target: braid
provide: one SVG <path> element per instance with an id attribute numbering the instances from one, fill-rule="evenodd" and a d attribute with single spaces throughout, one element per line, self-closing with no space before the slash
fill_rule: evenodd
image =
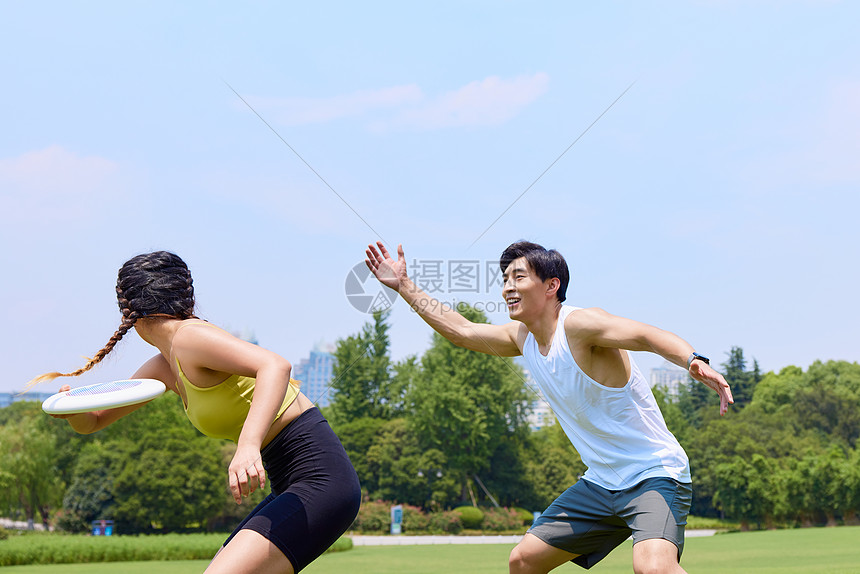
<path id="1" fill-rule="evenodd" d="M 195 300 L 192 276 L 189 270 L 186 268 L 186 280 L 185 297 L 184 306 L 187 310 L 187 316 L 183 318 L 197 318 L 193 311 L 195 304 Z"/>
<path id="2" fill-rule="evenodd" d="M 26 392 L 38 384 L 51 381 L 59 377 L 73 377 L 78 376 L 88 371 L 100 362 L 113 350 L 116 345 L 133 326 L 136 321 L 139 317 L 137 313 L 129 311 L 128 315 L 124 314 L 123 321 L 117 330 L 105 346 L 96 353 L 93 357 L 89 359 L 85 366 L 69 373 L 53 372 L 42 374 L 29 381 L 25 386 L 22 392 Z"/>

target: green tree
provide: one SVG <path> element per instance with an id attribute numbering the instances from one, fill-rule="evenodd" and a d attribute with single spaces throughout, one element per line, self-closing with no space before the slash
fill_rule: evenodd
<path id="1" fill-rule="evenodd" d="M 659 388 L 652 389 L 656 401 L 662 413 L 670 433 L 671 431 L 681 444 L 685 443 L 688 437 L 694 430 L 689 419 L 685 415 L 683 408 L 679 401 L 669 401 L 665 393 Z"/>
<path id="2" fill-rule="evenodd" d="M 362 417 L 342 422 L 337 422 L 332 424 L 333 429 L 338 436 L 358 475 L 363 491 L 368 493 L 376 490 L 379 486 L 374 477 L 367 454 L 385 425 L 386 421 L 378 418 Z"/>
<path id="3" fill-rule="evenodd" d="M 60 480 L 56 462 L 57 451 L 55 437 L 40 426 L 37 416 L 23 416 L 17 419 L 8 421 L 0 430 L 0 466 L 3 470 L 1 479 L 6 488 L 0 489 L 0 508 L 5 508 L 11 514 L 20 509 L 27 520 L 32 524 L 38 513 L 43 524 L 47 529 L 53 511 L 61 502 L 64 485 Z"/>
<path id="4" fill-rule="evenodd" d="M 422 368 L 419 360 L 416 356 L 412 355 L 396 363 L 393 368 L 394 374 L 390 382 L 388 397 L 389 403 L 389 413 L 392 418 L 407 416 L 409 411 L 409 394 L 413 384 L 416 379 L 421 376 Z"/>
<path id="5" fill-rule="evenodd" d="M 490 460 L 489 471 L 482 473 L 481 477 L 482 481 L 500 505 L 506 507 L 515 506 L 519 507 L 526 506 L 533 507 L 536 499 L 532 478 L 528 474 L 526 463 L 526 437 L 515 434 L 511 434 L 502 437 Z"/>
<path id="6" fill-rule="evenodd" d="M 792 409 L 794 398 L 804 387 L 804 375 L 801 368 L 794 366 L 789 366 L 784 368 L 778 373 L 771 372 L 764 375 L 755 390 L 754 399 L 755 404 L 762 412 L 770 414 L 779 414 L 785 416 L 792 416 L 784 411 Z"/>
<path id="7" fill-rule="evenodd" d="M 373 323 L 366 323 L 358 335 L 352 335 L 337 341 L 334 354 L 335 362 L 333 369 L 333 394 L 330 410 L 333 425 L 367 417 L 372 418 L 389 419 L 392 415 L 392 403 L 398 404 L 398 397 L 391 397 L 392 366 L 389 353 L 388 320 L 390 311 L 373 313 Z"/>
<path id="8" fill-rule="evenodd" d="M 698 428 L 702 426 L 706 420 L 714 418 L 711 414 L 719 408 L 719 398 L 717 394 L 705 385 L 694 380 L 688 376 L 686 385 L 679 386 L 679 394 L 677 403 L 687 423 L 687 426 Z"/>
<path id="9" fill-rule="evenodd" d="M 226 476 L 227 469 L 235 454 L 237 445 L 228 441 L 221 441 L 219 446 L 222 493 L 220 509 L 217 514 L 209 518 L 206 525 L 207 531 L 232 531 L 245 517 L 249 513 L 249 508 L 253 508 L 262 501 L 270 491 L 271 482 L 267 479 L 266 488 L 256 491 L 243 500 L 242 505 L 237 505 L 230 491 Z"/>
<path id="10" fill-rule="evenodd" d="M 815 361 L 803 376 L 803 383 L 792 399 L 794 417 L 801 428 L 814 429 L 822 435 L 822 440 L 826 443 L 834 439 L 840 440 L 853 448 L 860 434 L 860 365 L 839 361 L 830 361 L 826 363 Z"/>
<path id="11" fill-rule="evenodd" d="M 468 482 L 473 476 L 490 470 L 490 461 L 501 443 L 511 438 L 524 437 L 528 430 L 525 422 L 527 399 L 522 371 L 511 359 L 478 353 L 457 347 L 439 335 L 434 333 L 432 345 L 422 357 L 423 374 L 414 381 L 408 398 L 412 409 L 409 422 L 422 447 L 436 449 L 444 453 L 449 465 L 449 472 L 456 475 L 461 486 L 461 499 L 466 500 Z M 486 316 L 464 304 L 459 310 L 466 318 L 474 322 L 486 322 Z"/>
<path id="12" fill-rule="evenodd" d="M 827 526 L 833 526 L 837 524 L 836 515 L 845 511 L 845 504 L 848 499 L 845 495 L 846 485 L 840 481 L 844 475 L 844 468 L 848 463 L 843 448 L 836 444 L 831 444 L 826 451 L 821 453 L 816 459 L 813 471 L 814 483 L 809 485 L 816 490 L 817 509 L 825 515 Z"/>
<path id="13" fill-rule="evenodd" d="M 792 423 L 782 416 L 765 412 L 754 402 L 739 413 L 731 412 L 724 417 L 713 418 L 692 433 L 683 445 L 689 457 L 695 493 L 691 514 L 703 516 L 714 515 L 716 508 L 712 500 L 721 483 L 715 469 L 722 463 L 730 463 L 737 457 L 750 461 L 755 454 L 768 459 L 781 459 L 795 457 L 796 453 L 818 448 L 818 440 L 806 433 L 798 434 Z"/>
<path id="14" fill-rule="evenodd" d="M 171 530 L 211 526 L 232 498 L 226 490 L 226 463 L 222 459 L 222 448 L 229 443 L 205 437 L 188 422 L 180 398 L 174 395 L 164 395 L 101 431 L 87 436 L 73 435 L 67 440 L 80 451 L 69 473 L 70 480 L 60 524 L 64 528 L 75 530 L 87 528 L 90 520 L 97 518 L 114 518 L 120 532 L 143 532 L 158 528 Z M 69 430 L 62 426 L 58 432 Z"/>
<path id="15" fill-rule="evenodd" d="M 816 493 L 811 487 L 814 477 L 815 455 L 807 455 L 802 458 L 790 458 L 786 460 L 787 465 L 784 480 L 784 489 L 786 500 L 786 513 L 784 518 L 790 520 L 798 520 L 802 526 L 812 526 L 815 521 L 815 516 L 817 508 Z"/>
<path id="16" fill-rule="evenodd" d="M 75 532 L 86 532 L 94 519 L 113 519 L 116 513 L 113 484 L 113 471 L 119 465 L 118 449 L 106 447 L 101 441 L 96 440 L 85 444 L 71 474 L 71 480 L 63 498 L 63 511 L 57 523 L 64 530 Z"/>
<path id="17" fill-rule="evenodd" d="M 758 453 L 747 459 L 736 455 L 731 461 L 721 463 L 714 469 L 718 484 L 713 497 L 717 507 L 724 511 L 727 517 L 741 521 L 741 531 L 748 531 L 750 522 L 763 523 L 772 523 L 775 498 L 779 495 L 773 486 L 775 462 Z"/>
<path id="18" fill-rule="evenodd" d="M 374 486 L 369 495 L 371 499 L 390 500 L 420 506 L 426 508 L 441 508 L 453 502 L 457 494 L 457 485 L 447 471 L 448 466 L 444 454 L 436 449 L 425 450 L 420 447 L 417 438 L 409 430 L 405 420 L 401 418 L 387 421 L 376 436 L 367 454 L 370 481 Z"/>
<path id="19" fill-rule="evenodd" d="M 222 467 L 218 442 L 202 437 L 188 437 L 186 433 L 168 429 L 157 435 L 144 437 L 134 443 L 131 451 L 124 454 L 124 464 L 114 480 L 117 527 L 129 531 L 144 531 L 155 528 L 167 531 L 204 527 L 220 512 L 224 493 L 223 486 L 227 472 Z"/>
<path id="20" fill-rule="evenodd" d="M 860 511 L 860 450 L 855 449 L 842 467 L 836 483 L 841 486 L 835 493 L 841 507 L 844 523 L 847 525 L 857 525 L 860 521 L 857 516 L 858 511 Z"/>
<path id="21" fill-rule="evenodd" d="M 141 532 L 153 529 L 174 530 L 192 527 L 204 527 L 219 515 L 225 497 L 226 467 L 222 464 L 221 445 L 225 442 L 206 437 L 189 424 L 179 396 L 167 395 L 153 401 L 134 413 L 121 419 L 95 435 L 110 449 L 116 453 L 116 460 L 110 465 L 110 478 L 113 483 L 117 528 L 123 531 Z"/>
<path id="22" fill-rule="evenodd" d="M 723 373 L 731 388 L 734 401 L 734 408 L 739 409 L 744 407 L 749 404 L 752 400 L 755 388 L 760 378 L 757 362 L 753 371 L 746 371 L 746 361 L 742 347 L 732 347 L 728 354 L 728 358 L 726 362 L 722 363 Z"/>
<path id="23" fill-rule="evenodd" d="M 39 403 L 36 401 L 17 401 L 6 407 L 0 409 L 0 426 L 6 426 L 7 424 L 16 422 L 24 418 L 28 418 L 37 419 L 41 417 L 49 418 L 41 410 Z"/>
<path id="24" fill-rule="evenodd" d="M 534 500 L 521 500 L 521 505 L 532 510 L 542 510 L 565 490 L 576 482 L 586 472 L 586 467 L 559 424 L 555 424 L 530 434 L 523 450 L 526 475 L 530 479 Z"/>

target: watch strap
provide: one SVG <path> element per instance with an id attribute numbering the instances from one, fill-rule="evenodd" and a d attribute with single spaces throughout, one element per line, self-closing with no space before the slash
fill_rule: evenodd
<path id="1" fill-rule="evenodd" d="M 689 370 L 694 360 L 698 359 L 702 361 L 707 364 L 711 364 L 708 358 L 695 352 L 692 352 L 687 361 L 687 369 Z"/>

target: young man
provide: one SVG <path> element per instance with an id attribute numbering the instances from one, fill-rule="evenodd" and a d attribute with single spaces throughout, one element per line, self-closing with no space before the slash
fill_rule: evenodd
<path id="1" fill-rule="evenodd" d="M 368 246 L 366 264 L 380 282 L 396 291 L 433 329 L 457 346 L 497 356 L 525 356 L 529 370 L 588 469 L 579 481 L 559 496 L 543 513 L 509 556 L 510 573 L 545 573 L 570 560 L 588 569 L 632 534 L 634 572 L 684 573 L 678 562 L 684 545 L 684 528 L 691 499 L 689 464 L 684 450 L 668 430 L 648 384 L 627 351 L 651 351 L 688 370 L 691 376 L 719 393 L 721 416 L 733 401 L 728 384 L 690 344 L 674 334 L 597 309 L 581 309 L 564 305 L 569 274 L 566 262 L 558 252 L 524 241 L 512 244 L 502 253 L 503 293 L 512 321 L 504 325 L 476 324 L 430 297 L 410 280 L 402 246 L 398 246 L 398 259 L 394 260 L 381 242 Z"/>

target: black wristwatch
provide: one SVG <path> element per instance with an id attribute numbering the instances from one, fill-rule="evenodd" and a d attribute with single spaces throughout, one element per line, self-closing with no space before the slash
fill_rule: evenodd
<path id="1" fill-rule="evenodd" d="M 687 361 L 687 369 L 689 370 L 693 361 L 697 359 L 702 361 L 707 364 L 711 364 L 708 358 L 695 352 L 693 352 L 689 357 Z"/>

